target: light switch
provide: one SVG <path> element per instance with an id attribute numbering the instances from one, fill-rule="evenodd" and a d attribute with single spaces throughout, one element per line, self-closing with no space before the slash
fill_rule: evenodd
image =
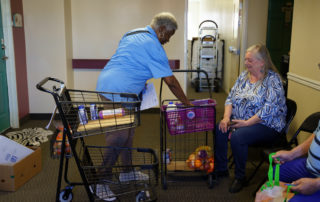
<path id="1" fill-rule="evenodd" d="M 13 15 L 13 26 L 16 27 L 22 27 L 22 15 L 20 13 L 16 13 L 14 14 Z"/>

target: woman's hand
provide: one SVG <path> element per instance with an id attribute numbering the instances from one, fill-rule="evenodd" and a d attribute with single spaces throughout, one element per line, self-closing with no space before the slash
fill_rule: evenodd
<path id="1" fill-rule="evenodd" d="M 219 128 L 223 133 L 226 133 L 228 130 L 229 129 L 228 124 L 230 122 L 230 118 L 224 118 L 220 121 Z"/>
<path id="2" fill-rule="evenodd" d="M 229 126 L 232 128 L 237 128 L 249 126 L 247 120 L 240 120 L 234 119 L 232 120 L 233 124 Z"/>
<path id="3" fill-rule="evenodd" d="M 276 154 L 271 157 L 273 158 L 275 163 L 279 163 L 282 164 L 286 162 L 291 161 L 293 159 L 292 152 L 283 150 L 276 152 Z"/>
<path id="4" fill-rule="evenodd" d="M 320 190 L 320 178 L 302 178 L 300 179 L 295 181 L 291 184 L 293 184 L 296 186 L 292 186 L 291 189 L 293 191 L 295 191 L 301 194 L 309 195 L 314 193 L 319 190 Z"/>

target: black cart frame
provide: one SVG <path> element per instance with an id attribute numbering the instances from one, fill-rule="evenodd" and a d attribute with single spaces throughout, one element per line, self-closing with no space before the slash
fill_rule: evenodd
<path id="1" fill-rule="evenodd" d="M 114 197 L 119 200 L 125 197 L 133 195 L 140 201 L 155 201 L 154 187 L 158 184 L 158 160 L 154 150 L 146 148 L 133 148 L 98 146 L 87 145 L 85 142 L 86 137 L 96 135 L 103 135 L 107 132 L 130 129 L 134 128 L 140 124 L 140 108 L 141 102 L 139 98 L 136 94 L 124 93 L 116 93 L 92 91 L 83 90 L 67 89 L 63 81 L 51 77 L 47 77 L 38 83 L 36 87 L 41 91 L 51 94 L 53 97 L 62 122 L 64 127 L 61 148 L 60 162 L 57 185 L 56 196 L 56 201 L 71 201 L 73 197 L 72 190 L 75 185 L 84 185 L 87 194 L 90 201 L 100 201 L 102 198 L 97 196 L 95 188 L 97 184 L 105 183 L 106 176 L 109 176 L 108 180 L 112 182 L 110 187 L 114 188 Z M 67 156 L 65 152 L 65 144 L 68 138 L 70 144 L 72 155 L 73 156 L 82 180 L 82 182 L 70 182 L 68 179 L 68 168 L 70 156 Z M 105 154 L 111 150 L 114 152 L 119 153 L 125 150 L 131 154 L 131 165 L 124 165 L 119 161 L 107 167 L 103 164 L 106 158 Z M 131 182 L 122 183 L 118 176 L 124 171 L 141 171 L 149 176 L 147 180 L 141 180 L 131 179 Z M 88 113 L 83 118 L 79 113 L 80 105 L 86 112 L 90 112 L 91 105 L 95 106 L 96 114 Z M 104 119 L 99 116 L 97 112 L 102 110 L 109 110 L 112 115 Z M 61 191 L 62 177 L 68 185 Z M 115 114 L 120 108 L 122 112 L 119 114 Z M 76 146 L 79 139 L 81 144 Z M 109 195 L 104 192 L 103 194 Z"/>
<path id="2" fill-rule="evenodd" d="M 194 106 L 190 107 L 178 105 L 176 110 L 182 120 L 182 127 L 175 126 L 174 130 L 170 130 L 168 122 L 171 122 L 169 112 L 166 111 L 167 104 L 170 102 L 176 102 L 176 99 L 166 100 L 162 100 L 162 94 L 163 78 L 160 85 L 160 150 L 160 168 L 162 189 L 167 189 L 168 181 L 168 174 L 173 175 L 187 170 L 180 169 L 178 164 L 184 163 L 190 153 L 198 146 L 205 146 L 212 145 L 212 152 L 213 150 L 213 139 L 215 132 L 216 118 L 215 101 L 211 99 L 212 97 L 212 93 L 210 88 L 208 88 L 208 92 L 210 99 L 205 101 L 201 100 L 199 105 L 195 104 Z M 196 121 L 190 122 L 186 121 L 181 117 L 190 111 L 195 112 L 196 116 L 200 116 L 201 120 L 210 125 L 210 129 L 206 130 L 206 126 L 202 127 L 203 126 L 198 127 L 200 123 Z M 207 72 L 203 70 L 173 70 L 173 72 L 180 73 L 190 73 L 194 72 L 204 74 L 207 79 L 208 85 L 210 87 L 210 83 Z M 207 175 L 208 183 L 208 187 L 212 188 L 214 183 L 213 172 L 210 171 Z M 168 167 L 169 165 L 166 158 L 172 154 L 172 162 L 174 162 L 173 168 L 169 171 Z M 212 133 L 212 143 L 209 139 L 209 132 Z M 201 117 L 210 115 L 211 119 L 207 119 L 207 117 Z M 199 101 L 195 101 L 192 103 L 196 103 Z M 170 132 L 170 136 L 166 135 Z M 173 118 L 177 117 L 175 114 Z M 192 143 L 189 143 L 191 139 Z M 169 144 L 170 140 L 172 144 Z M 170 148 L 171 145 L 174 148 Z"/>

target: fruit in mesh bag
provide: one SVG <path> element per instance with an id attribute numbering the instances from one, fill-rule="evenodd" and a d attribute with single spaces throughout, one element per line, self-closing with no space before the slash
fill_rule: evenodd
<path id="1" fill-rule="evenodd" d="M 202 163 L 200 159 L 196 159 L 195 162 L 195 168 L 199 169 L 203 168 Z"/>
<path id="2" fill-rule="evenodd" d="M 213 172 L 214 168 L 214 160 L 212 157 L 208 159 L 207 162 L 207 170 L 206 168 L 207 173 L 209 173 Z"/>
<path id="3" fill-rule="evenodd" d="M 196 168 L 195 167 L 195 165 L 196 155 L 193 153 L 189 155 L 189 157 L 186 161 L 188 167 L 192 169 Z"/>
<path id="4" fill-rule="evenodd" d="M 210 146 L 200 146 L 196 149 L 195 153 L 196 152 L 200 158 L 208 158 L 212 157 L 212 150 Z"/>
<path id="5" fill-rule="evenodd" d="M 206 150 L 200 150 L 197 154 L 200 159 L 206 159 L 208 155 Z"/>

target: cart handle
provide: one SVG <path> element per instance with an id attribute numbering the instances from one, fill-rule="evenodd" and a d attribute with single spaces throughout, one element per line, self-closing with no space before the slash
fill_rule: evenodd
<path id="1" fill-rule="evenodd" d="M 45 78 L 39 82 L 36 86 L 36 88 L 44 92 L 45 92 L 49 93 L 53 95 L 58 95 L 56 94 L 60 95 L 62 92 L 65 86 L 64 82 L 58 79 L 50 77 L 47 77 Z M 60 84 L 60 87 L 58 88 L 55 86 L 53 86 L 53 90 L 56 91 L 56 92 L 54 92 L 48 89 L 43 87 L 43 85 L 49 81 L 49 80 L 54 81 Z M 57 91 L 58 91 L 60 92 L 57 93 Z"/>
<path id="2" fill-rule="evenodd" d="M 197 70 L 178 70 L 175 69 L 171 71 L 174 72 L 180 72 L 185 73 L 192 72 L 196 72 L 200 73 L 200 72 L 205 74 L 208 85 L 209 86 L 211 85 L 209 85 L 210 83 L 208 73 L 204 70 L 199 69 Z M 159 97 L 160 107 L 162 104 L 161 102 L 162 98 L 162 89 L 163 83 L 163 79 L 162 77 L 160 84 L 160 90 Z M 212 99 L 212 95 L 211 88 L 208 88 L 209 92 L 210 99 L 211 97 Z"/>
<path id="3" fill-rule="evenodd" d="M 216 22 L 212 20 L 204 20 L 204 21 L 200 23 L 199 28 L 200 29 L 202 24 L 208 22 L 209 22 L 213 23 L 216 27 L 217 29 L 218 27 L 218 26 Z"/>

